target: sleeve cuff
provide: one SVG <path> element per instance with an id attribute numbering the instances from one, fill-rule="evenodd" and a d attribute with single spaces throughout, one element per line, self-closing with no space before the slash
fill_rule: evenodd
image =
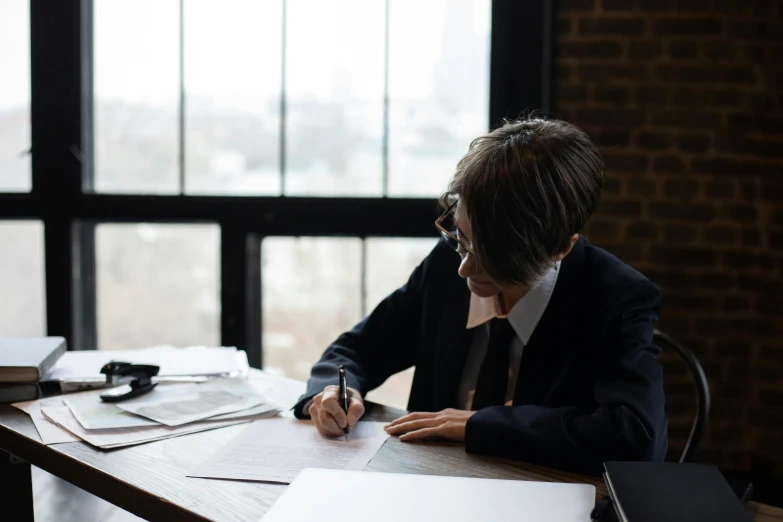
<path id="1" fill-rule="evenodd" d="M 292 409 L 295 417 L 301 420 L 310 420 L 309 408 L 312 403 L 312 396 L 310 397 L 305 397 L 300 399 L 298 403 L 294 405 Z"/>

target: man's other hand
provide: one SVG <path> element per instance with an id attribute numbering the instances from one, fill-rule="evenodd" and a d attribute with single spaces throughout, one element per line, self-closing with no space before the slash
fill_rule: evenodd
<path id="1" fill-rule="evenodd" d="M 385 427 L 387 433 L 399 436 L 399 440 L 406 442 L 433 439 L 443 439 L 457 441 L 464 441 L 467 421 L 476 412 L 456 409 L 448 409 L 438 412 L 419 412 L 411 413 L 395 420 Z"/>

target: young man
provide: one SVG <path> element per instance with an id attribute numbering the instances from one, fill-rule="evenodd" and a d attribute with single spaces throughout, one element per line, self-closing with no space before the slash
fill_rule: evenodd
<path id="1" fill-rule="evenodd" d="M 305 394 L 294 409 L 298 417 L 311 417 L 321 434 L 339 436 L 346 425 L 354 425 L 364 413 L 363 395 L 382 384 L 391 375 L 412 366 L 416 368 L 406 416 L 392 422 L 386 430 L 406 442 L 435 438 L 464 441 L 466 451 L 516 459 L 569 470 L 599 474 L 606 460 L 663 460 L 667 446 L 667 425 L 658 348 L 650 342 L 660 306 L 660 290 L 645 277 L 578 235 L 597 207 L 604 178 L 601 156 L 587 135 L 578 128 L 559 120 L 526 119 L 510 123 L 472 142 L 441 201 L 446 212 L 435 222 L 444 238 L 413 273 L 407 284 L 390 295 L 364 320 L 333 342 L 313 369 Z M 342 363 L 347 369 L 351 405 L 346 416 L 339 404 L 336 384 L 337 368 Z"/>

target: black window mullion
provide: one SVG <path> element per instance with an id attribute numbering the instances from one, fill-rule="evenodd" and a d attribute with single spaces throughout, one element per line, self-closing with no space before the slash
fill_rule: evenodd
<path id="1" fill-rule="evenodd" d="M 261 250 L 261 239 L 259 235 L 249 234 L 245 236 L 245 263 L 246 263 L 244 288 L 245 296 L 244 303 L 245 329 L 245 344 L 249 362 L 252 367 L 259 369 L 263 368 L 262 330 L 263 332 L 262 299 Z"/>
<path id="2" fill-rule="evenodd" d="M 82 192 L 82 98 L 83 87 L 81 71 L 82 63 L 82 0 L 63 0 L 52 3 L 46 0 L 30 0 L 31 66 L 31 113 L 32 179 L 33 193 L 47 199 L 57 213 L 65 214 Z"/>
<path id="3" fill-rule="evenodd" d="M 76 221 L 85 183 L 84 174 L 91 160 L 90 154 L 85 154 L 85 132 L 92 111 L 85 110 L 85 84 L 90 82 L 91 53 L 85 43 L 86 38 L 92 39 L 91 24 L 90 3 L 79 0 L 62 0 L 54 3 L 43 0 L 30 0 L 31 65 L 31 123 L 33 196 L 40 204 L 41 216 L 44 220 L 47 334 L 64 336 L 73 349 L 95 348 L 94 281 L 94 253 L 93 228 Z"/>
<path id="4" fill-rule="evenodd" d="M 221 222 L 221 288 L 220 292 L 221 306 L 221 341 L 224 346 L 233 346 L 246 351 L 250 367 L 261 368 L 262 363 L 261 344 L 261 275 L 260 242 L 257 236 L 249 235 L 238 221 Z"/>
<path id="5" fill-rule="evenodd" d="M 47 219 L 44 225 L 44 250 L 46 302 L 47 334 L 51 336 L 62 336 L 67 339 L 70 349 L 74 349 L 78 344 L 76 340 L 75 329 L 71 319 L 74 308 L 74 294 L 71 282 L 71 276 L 73 265 L 73 242 L 71 236 L 70 222 Z"/>
<path id="6" fill-rule="evenodd" d="M 47 335 L 63 336 L 68 340 L 70 350 L 96 349 L 96 308 L 94 224 L 88 222 L 45 219 L 44 235 L 45 247 Z"/>
<path id="7" fill-rule="evenodd" d="M 97 329 L 97 296 L 96 273 L 96 246 L 95 237 L 96 225 L 94 221 L 78 220 L 73 223 L 71 232 L 73 249 L 72 256 L 74 269 L 72 278 L 73 296 L 72 295 L 74 334 L 72 349 L 78 349 L 85 350 L 98 348 Z"/>
<path id="8" fill-rule="evenodd" d="M 82 102 L 81 111 L 82 117 L 81 124 L 82 128 L 81 137 L 82 165 L 82 186 L 83 192 L 93 192 L 95 175 L 94 168 L 94 103 L 93 70 L 94 57 L 93 50 L 93 0 L 82 0 L 82 9 L 81 18 L 82 22 L 81 33 L 81 98 Z"/>
<path id="9" fill-rule="evenodd" d="M 493 0 L 491 18 L 490 88 L 489 113 L 489 124 L 491 128 L 501 124 L 504 118 L 517 118 L 526 111 L 541 109 L 548 111 L 553 109 L 547 106 L 551 101 L 552 49 L 552 33 L 551 28 L 552 4 L 551 0 L 532 1 L 502 0 Z"/>

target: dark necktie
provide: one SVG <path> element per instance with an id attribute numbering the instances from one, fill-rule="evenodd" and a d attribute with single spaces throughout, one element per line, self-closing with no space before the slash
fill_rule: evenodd
<path id="1" fill-rule="evenodd" d="M 504 405 L 508 382 L 509 364 L 509 349 L 515 333 L 507 319 L 494 318 L 490 324 L 490 332 L 486 355 L 482 363 L 472 403 L 472 410 L 478 410 L 487 406 Z"/>

